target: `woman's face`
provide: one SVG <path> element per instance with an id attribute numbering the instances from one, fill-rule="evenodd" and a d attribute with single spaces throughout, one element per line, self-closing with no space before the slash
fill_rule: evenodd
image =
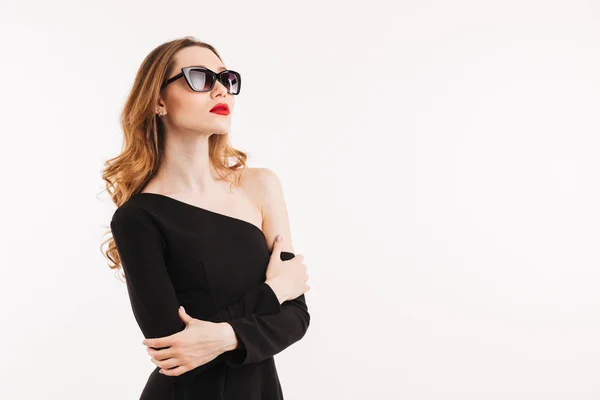
<path id="1" fill-rule="evenodd" d="M 224 134 L 230 131 L 230 122 L 234 107 L 234 95 L 229 94 L 221 82 L 217 80 L 212 90 L 208 92 L 195 92 L 187 85 L 184 76 L 170 83 L 162 90 L 157 109 L 165 114 L 162 119 L 167 131 L 190 132 L 195 133 Z M 182 67 L 191 66 L 203 66 L 217 73 L 226 68 L 217 56 L 209 49 L 197 46 L 191 46 L 180 50 L 175 56 L 175 68 L 167 78 L 170 78 L 180 73 Z M 209 112 L 215 105 L 223 102 L 228 105 L 230 113 L 228 115 Z"/>

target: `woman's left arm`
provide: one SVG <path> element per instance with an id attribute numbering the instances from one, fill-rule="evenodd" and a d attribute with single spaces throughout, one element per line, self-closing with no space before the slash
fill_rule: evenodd
<path id="1" fill-rule="evenodd" d="M 278 312 L 265 315 L 246 312 L 240 316 L 241 309 L 230 308 L 219 312 L 220 321 L 227 322 L 234 330 L 238 343 L 238 347 L 229 351 L 224 359 L 227 364 L 233 367 L 239 367 L 245 364 L 259 362 L 276 354 L 298 341 L 305 335 L 310 323 L 310 316 L 304 294 L 294 299 L 283 302 L 280 306 L 276 296 L 265 297 Z M 285 261 L 294 257 L 288 213 L 281 184 L 277 176 L 272 170 L 265 168 L 257 168 L 254 173 L 253 184 L 260 189 L 260 201 L 263 218 L 263 231 L 271 252 L 275 236 L 281 234 L 283 238 L 281 259 Z"/>

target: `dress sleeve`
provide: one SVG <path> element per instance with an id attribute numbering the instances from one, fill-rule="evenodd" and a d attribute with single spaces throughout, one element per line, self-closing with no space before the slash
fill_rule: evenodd
<path id="1" fill-rule="evenodd" d="M 254 288 L 242 294 L 237 300 L 226 307 L 217 311 L 210 319 L 212 321 L 225 322 L 242 317 L 248 317 L 254 314 L 264 315 L 280 313 L 281 306 L 277 297 L 271 286 L 263 282 Z"/>
<path id="2" fill-rule="evenodd" d="M 310 321 L 310 317 L 304 294 L 294 299 L 286 301 L 280 304 L 275 294 L 268 284 L 263 284 L 269 288 L 263 288 L 266 292 L 260 303 L 253 303 L 243 307 L 243 302 L 238 301 L 227 309 L 219 311 L 220 321 L 227 322 L 231 325 L 238 339 L 238 348 L 224 353 L 228 355 L 222 359 L 231 367 L 240 367 L 246 364 L 260 362 L 280 352 L 302 338 L 307 331 Z M 281 252 L 281 259 L 285 261 L 296 256 L 292 252 Z"/>
<path id="3" fill-rule="evenodd" d="M 142 210 L 117 210 L 113 215 L 110 225 L 125 276 L 128 294 L 134 316 L 145 338 L 158 338 L 172 335 L 185 329 L 185 324 L 179 316 L 178 309 L 180 305 L 165 264 L 166 245 L 158 228 Z M 216 363 L 220 362 L 224 358 L 219 356 L 209 362 L 178 376 L 160 375 L 175 381 L 186 381 Z"/>
<path id="4" fill-rule="evenodd" d="M 143 211 L 128 210 L 115 213 L 110 225 L 125 276 L 127 289 L 134 316 L 145 338 L 158 338 L 172 335 L 185 329 L 185 324 L 179 316 L 178 309 L 180 305 L 166 267 L 165 258 L 167 247 L 157 227 Z M 264 282 L 244 294 L 235 302 L 217 312 L 212 321 L 230 323 L 238 337 L 238 348 L 224 353 L 209 362 L 178 376 L 163 376 L 174 381 L 186 381 L 215 364 L 224 361 L 229 365 L 235 367 L 265 359 L 279 352 L 301 338 L 308 327 L 309 315 L 303 295 L 296 299 L 280 303 L 270 286 Z M 294 253 L 281 252 L 281 260 L 294 258 Z"/>

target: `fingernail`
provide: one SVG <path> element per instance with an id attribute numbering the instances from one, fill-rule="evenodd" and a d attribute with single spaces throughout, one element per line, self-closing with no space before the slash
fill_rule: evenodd
<path id="1" fill-rule="evenodd" d="M 281 241 L 282 238 L 280 234 L 278 234 L 276 238 L 276 241 L 279 241 L 277 242 Z"/>
<path id="2" fill-rule="evenodd" d="M 163 370 L 161 369 L 160 368 L 159 373 L 164 374 Z"/>

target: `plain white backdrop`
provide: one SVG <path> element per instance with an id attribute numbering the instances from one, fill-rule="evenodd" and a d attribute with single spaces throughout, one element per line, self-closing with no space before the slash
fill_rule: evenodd
<path id="1" fill-rule="evenodd" d="M 288 206 L 295 250 L 305 256 L 312 289 L 306 296 L 312 318 L 305 338 L 275 356 L 286 399 L 532 400 L 600 399 L 600 217 L 599 160 L 600 134 L 600 4 L 595 1 L 562 0 L 444 1 L 167 1 L 0 1 L 2 155 L 0 159 L 2 219 L 0 399 L 137 399 L 154 365 L 149 361 L 124 288 L 99 250 L 114 209 L 100 176 L 104 161 L 121 151 L 119 114 L 140 62 L 156 45 L 188 34 L 215 45 L 228 67 L 242 73 L 243 84 L 232 119 L 232 145 L 250 154 L 249 166 L 274 169 L 282 182 Z"/>

